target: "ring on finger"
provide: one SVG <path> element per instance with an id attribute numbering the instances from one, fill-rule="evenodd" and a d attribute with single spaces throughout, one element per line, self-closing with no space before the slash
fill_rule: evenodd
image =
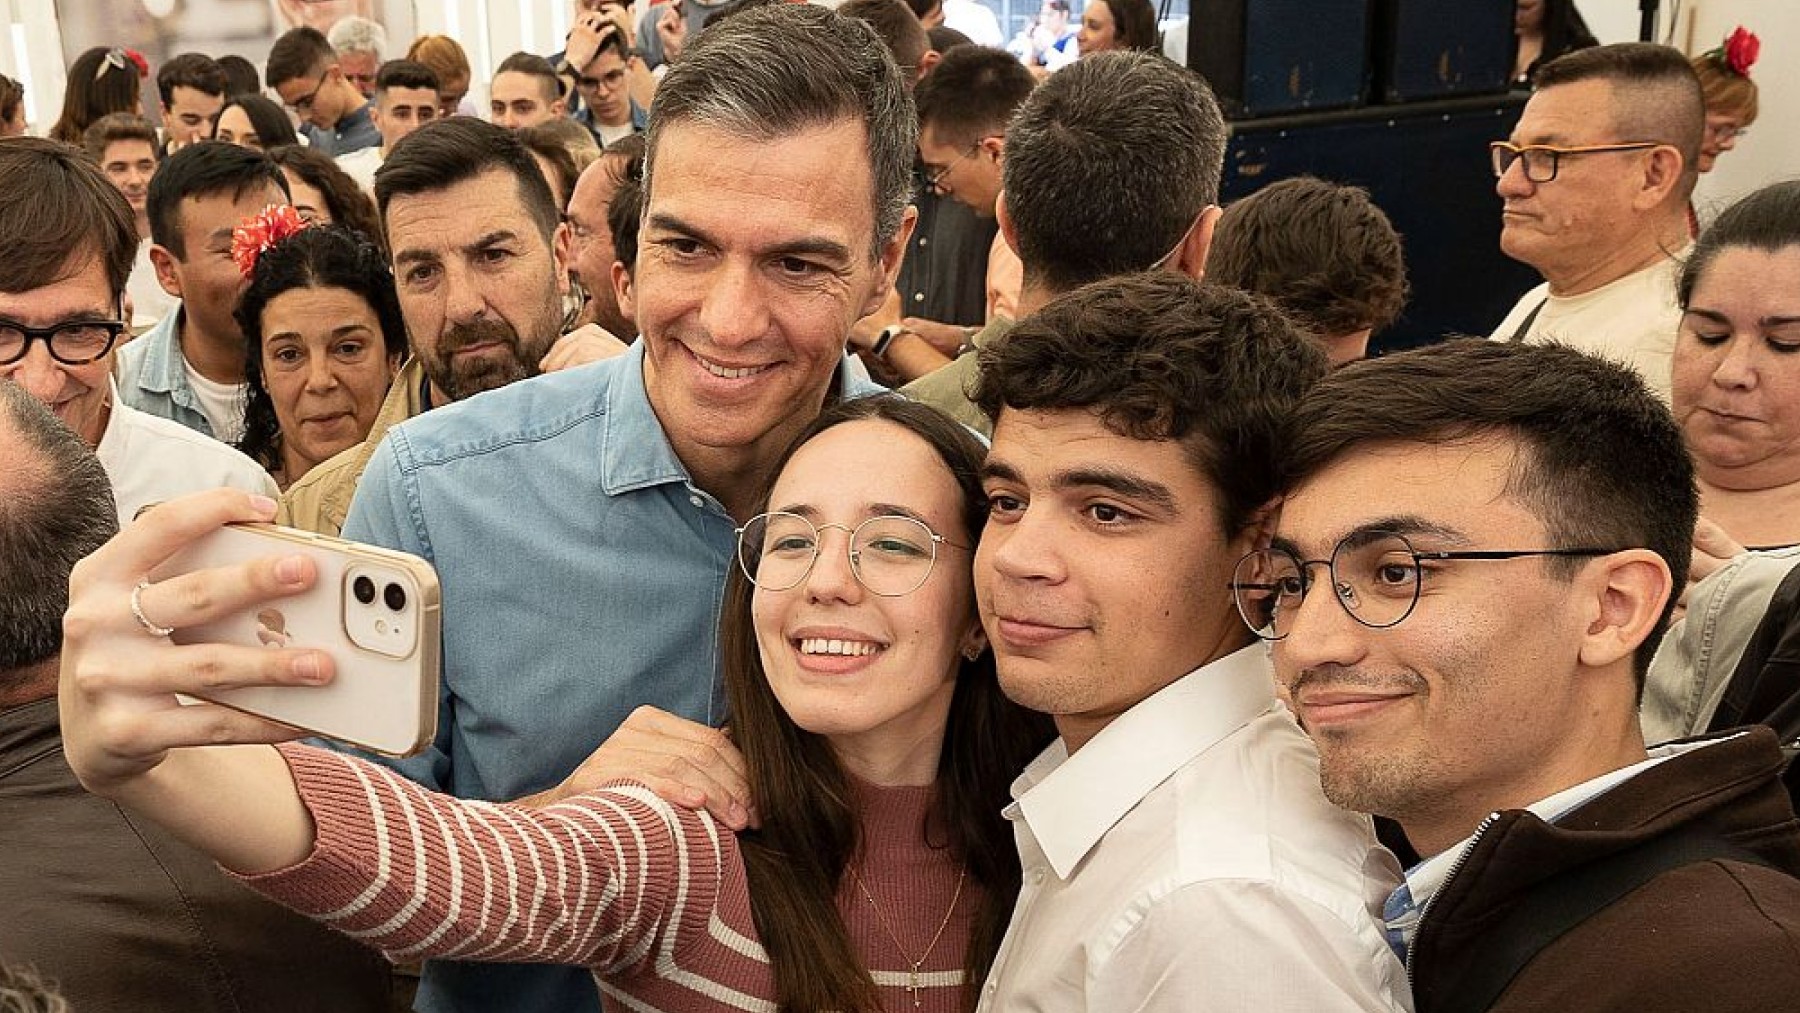
<path id="1" fill-rule="evenodd" d="M 139 581 L 134 587 L 130 596 L 130 605 L 133 616 L 143 629 L 152 636 L 160 639 L 169 638 L 174 631 L 174 627 L 161 627 L 148 619 L 144 611 L 141 596 L 143 591 L 151 585 L 147 578 Z"/>

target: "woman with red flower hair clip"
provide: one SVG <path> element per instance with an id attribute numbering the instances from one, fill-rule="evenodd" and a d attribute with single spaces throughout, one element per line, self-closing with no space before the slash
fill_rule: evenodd
<path id="1" fill-rule="evenodd" d="M 232 257 L 249 283 L 236 308 L 236 318 L 244 336 L 247 391 L 244 438 L 237 447 L 264 466 L 284 489 L 319 463 L 367 438 L 406 352 L 406 333 L 386 256 L 368 237 L 340 225 L 308 225 L 290 205 L 265 210 L 233 231 Z"/>
<path id="2" fill-rule="evenodd" d="M 140 113 L 141 80 L 148 76 L 148 63 L 142 54 L 130 49 L 95 47 L 84 52 L 70 65 L 61 115 L 49 132 L 50 138 L 81 147 L 86 128 L 105 115 L 118 112 Z"/>
<path id="3" fill-rule="evenodd" d="M 1710 171 L 1721 154 L 1734 148 L 1736 142 L 1756 120 L 1758 113 L 1758 88 L 1749 74 L 1760 53 L 1760 39 L 1739 25 L 1721 46 L 1693 58 L 1691 62 L 1701 83 L 1705 105 L 1706 125 L 1697 167 L 1701 174 Z"/>

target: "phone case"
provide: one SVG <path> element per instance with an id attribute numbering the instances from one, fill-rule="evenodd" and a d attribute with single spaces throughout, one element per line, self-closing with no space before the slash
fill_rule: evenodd
<path id="1" fill-rule="evenodd" d="M 179 643 L 218 643 L 248 646 L 315 648 L 330 654 L 335 663 L 335 679 L 322 687 L 256 687 L 216 692 L 205 699 L 375 753 L 398 757 L 416 754 L 434 739 L 438 711 L 440 646 L 440 597 L 436 573 L 427 562 L 409 554 L 274 525 L 250 524 L 223 527 L 170 559 L 150 575 L 155 582 L 183 573 L 261 558 L 297 554 L 313 559 L 319 578 L 305 594 L 281 599 L 213 623 L 176 630 L 172 638 Z M 381 652 L 356 641 L 350 628 L 369 618 L 363 638 L 370 639 L 377 623 L 391 622 L 380 631 L 398 648 Z M 378 587 L 372 603 L 359 603 L 350 584 L 358 574 L 371 576 Z M 405 609 L 387 609 L 382 593 L 389 583 L 404 587 Z"/>

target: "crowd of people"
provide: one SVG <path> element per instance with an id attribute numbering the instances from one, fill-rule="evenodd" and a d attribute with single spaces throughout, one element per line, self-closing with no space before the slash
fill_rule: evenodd
<path id="1" fill-rule="evenodd" d="M 975 0 L 649 5 L 579 0 L 564 52 L 510 55 L 493 70 L 486 120 L 466 103 L 473 70 L 453 39 L 423 36 L 392 60 L 380 26 L 357 18 L 283 34 L 258 78 L 196 53 L 156 70 L 161 125 L 137 115 L 150 67 L 127 49 L 83 53 L 51 136 L 0 138 L 0 672 L 0 1008 L 31 1010 L 1384 1010 L 1773 1010 L 1800 992 L 1800 830 L 1782 748 L 1800 741 L 1791 645 L 1800 595 L 1800 182 L 1769 185 L 1717 214 L 1694 212 L 1694 182 L 1756 117 L 1753 36 L 1692 59 L 1656 44 L 1595 45 L 1566 3 L 1520 2 L 1521 71 L 1533 90 L 1511 135 L 1491 145 L 1505 251 L 1544 278 L 1490 334 L 1369 358 L 1409 298 L 1402 239 L 1364 190 L 1303 176 L 1219 207 L 1228 128 L 1205 80 L 1161 54 L 1145 0 L 1089 0 L 1077 32 L 1057 0 L 1010 52 Z M 351 661 L 304 645 L 197 643 L 186 632 L 307 592 L 321 576 L 308 556 L 275 556 L 163 577 L 163 564 L 228 523 L 275 522 L 420 556 L 442 582 L 436 733 L 415 756 L 374 756 L 214 701 L 221 690 L 326 685 Z M 22 120 L 17 89 L 0 77 L 0 125 Z"/>

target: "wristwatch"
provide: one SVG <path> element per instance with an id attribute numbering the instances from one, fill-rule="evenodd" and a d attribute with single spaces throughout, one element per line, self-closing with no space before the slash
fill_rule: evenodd
<path id="1" fill-rule="evenodd" d="M 909 330 L 900 324 L 892 324 L 883 328 L 869 349 L 871 355 L 878 359 L 885 359 L 886 353 L 893 339 L 900 334 Z"/>

